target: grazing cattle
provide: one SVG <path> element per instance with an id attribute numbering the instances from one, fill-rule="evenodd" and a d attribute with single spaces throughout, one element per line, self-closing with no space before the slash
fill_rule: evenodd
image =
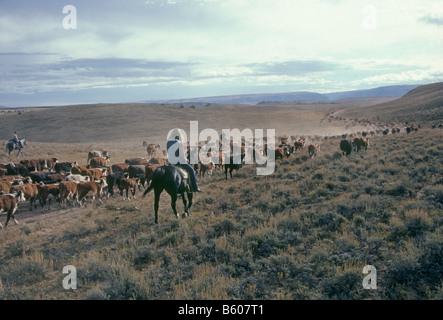
<path id="1" fill-rule="evenodd" d="M 136 198 L 135 197 L 136 190 L 138 186 L 138 179 L 128 178 L 123 178 L 120 183 L 119 185 L 120 195 L 122 196 L 122 200 L 125 200 L 124 191 L 126 191 L 126 196 L 127 200 L 130 200 L 129 193 L 130 190 L 132 194 L 132 198 Z"/>
<path id="2" fill-rule="evenodd" d="M 64 181 L 80 182 L 91 181 L 90 177 L 88 176 L 84 176 L 80 174 L 69 174 L 65 177 Z"/>
<path id="3" fill-rule="evenodd" d="M 89 164 L 90 168 L 99 168 L 106 167 L 108 160 L 106 158 L 100 157 L 93 157 L 95 158 L 91 158 Z"/>
<path id="4" fill-rule="evenodd" d="M 86 182 L 82 182 L 78 183 L 77 188 L 77 201 L 81 208 L 84 204 L 86 196 L 92 196 L 93 201 L 94 201 L 96 196 L 98 198 L 100 203 L 102 203 L 101 197 L 103 188 L 104 188 L 108 185 L 104 179 L 100 179 L 99 183 L 94 181 Z"/>
<path id="5" fill-rule="evenodd" d="M 406 130 L 407 134 L 408 134 L 414 131 L 418 131 L 418 127 L 414 125 L 412 126 L 411 126 L 406 127 Z"/>
<path id="6" fill-rule="evenodd" d="M 48 158 L 46 159 L 40 159 L 38 160 L 42 163 L 42 169 L 53 170 L 54 170 L 55 165 L 58 161 L 58 159 L 56 158 Z M 43 163 L 45 163 L 46 167 L 44 165 L 43 167 Z"/>
<path id="7" fill-rule="evenodd" d="M 384 135 L 388 135 L 389 131 L 389 129 L 385 129 L 382 133 Z"/>
<path id="8" fill-rule="evenodd" d="M 232 171 L 235 170 L 239 170 L 242 166 L 244 162 L 244 157 L 242 154 L 241 159 L 241 163 L 239 164 L 234 164 L 233 161 L 233 156 L 230 157 L 230 159 L 229 163 L 225 163 L 224 165 L 225 171 L 225 176 L 226 180 L 228 180 L 227 175 L 228 169 L 229 171 L 231 179 L 232 177 Z"/>
<path id="9" fill-rule="evenodd" d="M 156 152 L 160 150 L 160 145 L 156 144 L 145 144 L 144 142 L 144 146 L 148 147 L 147 148 L 148 157 L 152 157 L 155 156 Z"/>
<path id="10" fill-rule="evenodd" d="M 153 175 L 155 171 L 157 168 L 163 166 L 159 164 L 149 164 L 145 166 L 145 181 L 149 187 L 151 180 L 152 182 Z"/>
<path id="11" fill-rule="evenodd" d="M 120 172 L 114 172 L 116 173 L 112 173 L 106 176 L 107 190 L 107 195 L 109 199 L 109 195 L 113 196 L 114 194 L 114 189 L 116 186 L 119 187 L 122 179 L 128 177 L 128 173 Z"/>
<path id="12" fill-rule="evenodd" d="M 2 177 L 6 175 L 7 175 L 7 169 L 3 167 L 0 167 L 0 177 Z"/>
<path id="13" fill-rule="evenodd" d="M 10 182 L 4 181 L 0 181 L 0 192 L 5 192 L 3 193 L 8 194 L 10 191 L 10 189 L 12 185 Z"/>
<path id="14" fill-rule="evenodd" d="M 209 174 L 207 175 L 212 175 L 212 173 L 214 166 L 212 162 L 206 163 L 208 164 L 204 164 L 200 162 L 199 163 L 199 176 L 202 178 L 204 178 L 206 172 Z"/>
<path id="15" fill-rule="evenodd" d="M 364 138 L 355 138 L 353 142 L 355 149 L 356 152 L 359 152 L 363 147 L 366 151 L 369 144 L 369 140 Z"/>
<path id="16" fill-rule="evenodd" d="M 71 202 L 71 206 L 75 206 L 73 204 L 73 200 L 77 198 L 77 183 L 72 181 L 61 181 L 59 185 L 59 206 L 66 209 L 68 200 Z"/>
<path id="17" fill-rule="evenodd" d="M 128 174 L 129 178 L 136 178 L 140 176 L 141 176 L 145 177 L 146 165 L 130 165 L 128 169 Z"/>
<path id="18" fill-rule="evenodd" d="M 46 210 L 50 210 L 50 204 L 53 199 L 58 199 L 59 197 L 59 185 L 57 184 L 45 184 L 41 183 L 37 185 L 39 201 L 44 213 Z"/>
<path id="19" fill-rule="evenodd" d="M 30 201 L 30 211 L 34 210 L 33 209 L 33 204 L 35 209 L 36 208 L 37 208 L 36 200 L 38 199 L 38 189 L 37 184 L 23 184 L 21 185 L 11 186 L 10 193 L 16 193 L 20 191 L 23 195 L 24 196 L 24 200 Z"/>
<path id="20" fill-rule="evenodd" d="M 30 178 L 31 178 L 33 183 L 38 183 L 43 182 L 47 180 L 47 176 L 51 174 L 50 172 L 40 171 L 38 172 L 34 172 L 30 173 Z"/>
<path id="21" fill-rule="evenodd" d="M 125 163 L 121 163 L 117 164 L 113 164 L 111 167 L 111 171 L 112 173 L 121 172 L 127 172 L 129 168 L 129 164 Z"/>
<path id="22" fill-rule="evenodd" d="M 289 148 L 280 147 L 275 149 L 275 160 L 279 159 L 283 159 L 285 157 L 289 157 L 290 155 L 290 153 Z"/>
<path id="23" fill-rule="evenodd" d="M 318 144 L 312 144 L 308 146 L 308 153 L 310 158 L 311 156 L 311 158 L 315 156 L 316 156 L 317 152 L 319 151 L 320 147 Z"/>
<path id="24" fill-rule="evenodd" d="M 55 174 L 51 173 L 46 176 L 46 180 L 45 183 L 57 183 L 63 181 L 66 177 L 66 175 L 62 173 L 59 173 Z"/>
<path id="25" fill-rule="evenodd" d="M 81 165 L 77 165 L 75 166 L 71 169 L 70 173 L 75 175 L 79 175 L 83 172 L 82 171 L 89 169 L 89 166 Z"/>
<path id="26" fill-rule="evenodd" d="M 15 194 L 8 194 L 0 195 L 0 213 L 6 212 L 7 217 L 4 228 L 5 227 L 6 228 L 10 219 L 11 218 L 12 218 L 15 224 L 19 224 L 15 218 L 15 212 L 17 211 L 19 202 L 24 200 L 23 194 L 19 191 Z M 0 224 L 0 229 L 4 229 L 1 223 Z"/>
<path id="27" fill-rule="evenodd" d="M 54 166 L 54 170 L 58 173 L 64 172 L 66 173 L 70 173 L 73 167 L 78 165 L 77 162 L 57 162 Z"/>
<path id="28" fill-rule="evenodd" d="M 95 168 L 91 169 L 87 169 L 82 171 L 80 175 L 87 176 L 90 178 L 90 181 L 100 180 L 101 179 L 105 176 L 102 170 L 100 169 Z"/>
<path id="29" fill-rule="evenodd" d="M 131 159 L 126 159 L 125 162 L 126 164 L 131 165 L 144 165 L 148 164 L 148 160 L 144 158 L 133 158 Z"/>
<path id="30" fill-rule="evenodd" d="M 160 157 L 154 157 L 150 159 L 148 163 L 151 164 L 167 165 L 168 163 L 167 159 Z"/>
<path id="31" fill-rule="evenodd" d="M 21 160 L 20 163 L 21 164 L 28 168 L 29 170 L 34 171 L 39 171 L 43 170 L 47 168 L 47 165 L 45 160 L 33 159 L 24 159 L 26 160 Z"/>
<path id="32" fill-rule="evenodd" d="M 299 140 L 294 142 L 294 152 L 300 149 L 303 149 L 305 145 L 305 140 L 303 139 L 299 139 Z"/>
<path id="33" fill-rule="evenodd" d="M 346 153 L 346 155 L 348 155 L 352 152 L 354 145 L 353 147 L 353 142 L 349 140 L 342 140 L 340 143 L 340 148 L 342 152 L 342 156 L 343 155 Z"/>
<path id="34" fill-rule="evenodd" d="M 30 175 L 30 171 L 27 167 L 23 165 L 18 163 L 15 164 L 11 162 L 7 164 L 6 163 L 5 167 L 7 170 L 7 175 L 19 175 L 23 177 L 26 177 Z"/>
<path id="35" fill-rule="evenodd" d="M 108 160 L 109 158 L 110 160 L 110 155 L 108 151 L 104 151 L 102 152 L 94 150 L 95 151 L 90 151 L 88 154 L 88 158 L 86 163 L 89 164 L 89 162 L 92 158 L 97 157 L 102 157 Z"/>

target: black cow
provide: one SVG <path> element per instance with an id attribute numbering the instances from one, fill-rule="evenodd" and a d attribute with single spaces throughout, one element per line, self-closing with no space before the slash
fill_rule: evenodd
<path id="1" fill-rule="evenodd" d="M 7 174 L 10 175 L 19 175 L 23 177 L 25 177 L 29 176 L 30 172 L 28 168 L 26 166 L 19 164 L 15 165 L 14 163 L 9 163 L 5 165 L 5 167 L 7 170 Z"/>
<path id="2" fill-rule="evenodd" d="M 114 188 L 115 186 L 120 187 L 120 183 L 123 178 L 127 178 L 128 177 L 128 173 L 118 172 L 114 173 L 112 173 L 106 176 L 106 181 L 108 185 L 108 195 L 114 196 Z"/>
<path id="3" fill-rule="evenodd" d="M 228 169 L 229 171 L 231 179 L 232 177 L 232 171 L 235 170 L 239 170 L 242 166 L 244 162 L 244 155 L 241 155 L 241 163 L 239 164 L 235 164 L 233 160 L 233 156 L 231 156 L 229 162 L 224 164 L 226 181 L 227 179 L 228 181 L 227 175 Z"/>
<path id="4" fill-rule="evenodd" d="M 350 140 L 342 140 L 340 143 L 340 148 L 342 152 L 342 154 L 343 156 L 346 152 L 346 155 L 349 155 L 352 151 L 354 147 L 354 145 L 352 141 Z"/>
<path id="5" fill-rule="evenodd" d="M 70 173 L 73 167 L 78 165 L 77 162 L 57 162 L 54 166 L 54 170 L 58 173 L 64 172 L 66 173 Z"/>
<path id="6" fill-rule="evenodd" d="M 31 173 L 30 176 L 32 180 L 33 183 L 38 183 L 43 182 L 47 180 L 47 176 L 52 173 L 48 172 L 38 172 L 36 173 Z"/>

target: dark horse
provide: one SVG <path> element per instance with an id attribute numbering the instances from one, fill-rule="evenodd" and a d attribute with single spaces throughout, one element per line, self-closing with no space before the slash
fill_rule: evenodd
<path id="1" fill-rule="evenodd" d="M 23 157 L 24 156 L 23 152 L 20 150 L 25 146 L 26 146 L 27 139 L 26 138 L 22 138 L 24 139 L 20 139 L 18 142 L 14 142 L 13 140 L 8 141 L 7 145 L 6 143 L 6 148 L 8 152 L 9 150 L 9 155 L 14 150 L 18 150 L 17 154 L 17 158 L 20 153 Z"/>
<path id="2" fill-rule="evenodd" d="M 184 216 L 190 215 L 189 210 L 192 204 L 192 193 L 190 190 L 188 179 L 184 177 L 180 169 L 174 166 L 166 165 L 158 168 L 154 171 L 151 183 L 142 196 L 145 197 L 154 188 L 155 200 L 154 206 L 155 212 L 155 223 L 158 224 L 158 214 L 160 194 L 165 190 L 171 197 L 171 206 L 175 215 L 179 217 L 176 210 L 176 201 L 179 194 L 181 195 L 183 202 L 185 211 Z M 188 203 L 185 197 L 185 192 L 188 199 Z"/>

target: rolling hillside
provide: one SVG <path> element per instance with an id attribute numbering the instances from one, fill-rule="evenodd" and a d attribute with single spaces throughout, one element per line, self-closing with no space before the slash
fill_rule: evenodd
<path id="1" fill-rule="evenodd" d="M 414 89 L 395 101 L 384 103 L 366 108 L 350 109 L 341 115 L 352 118 L 364 118 L 401 124 L 405 124 L 406 121 L 410 123 L 424 123 L 429 124 L 438 123 L 443 121 L 443 82 L 420 86 Z"/>

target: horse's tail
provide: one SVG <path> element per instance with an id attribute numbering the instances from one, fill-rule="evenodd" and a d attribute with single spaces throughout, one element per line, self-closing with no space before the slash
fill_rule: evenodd
<path id="1" fill-rule="evenodd" d="M 152 181 L 150 185 L 148 188 L 147 188 L 143 194 L 143 199 L 153 188 L 153 186 Z"/>

